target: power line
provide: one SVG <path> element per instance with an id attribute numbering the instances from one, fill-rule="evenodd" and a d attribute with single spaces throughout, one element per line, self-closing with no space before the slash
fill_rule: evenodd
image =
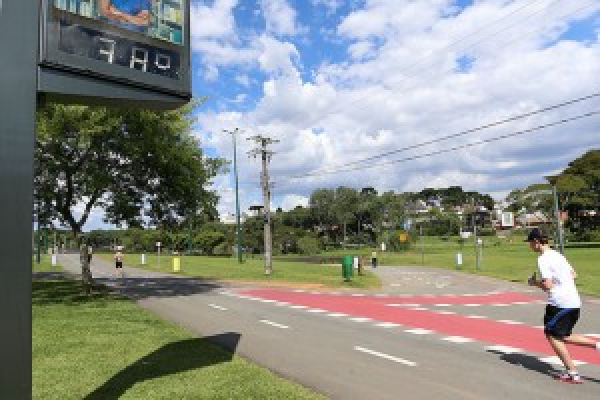
<path id="1" fill-rule="evenodd" d="M 418 155 L 365 166 L 358 166 L 350 168 L 334 170 L 317 173 L 313 173 L 295 176 L 286 178 L 289 180 L 295 180 L 313 176 L 339 173 L 375 168 L 403 162 L 410 161 L 441 154 L 492 142 L 544 129 L 600 114 L 600 110 L 596 110 L 591 112 L 563 119 L 524 130 L 511 133 L 469 143 L 462 145 Z"/>
<path id="2" fill-rule="evenodd" d="M 382 158 L 391 155 L 429 145 L 446 140 L 455 138 L 487 129 L 532 116 L 574 104 L 592 99 L 600 96 L 600 91 L 592 94 L 569 100 L 530 112 L 513 116 L 500 120 L 473 128 L 449 135 L 423 142 L 393 150 L 376 155 L 342 164 L 336 165 L 315 170 L 307 174 L 299 175 L 300 176 L 315 175 L 323 173 L 327 173 L 328 169 L 333 169 L 335 170 L 349 166 Z M 295 178 L 295 175 L 290 178 Z"/>

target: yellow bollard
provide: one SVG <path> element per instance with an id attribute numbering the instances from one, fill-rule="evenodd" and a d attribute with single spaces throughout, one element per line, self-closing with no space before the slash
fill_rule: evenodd
<path id="1" fill-rule="evenodd" d="M 173 272 L 180 272 L 181 266 L 180 261 L 180 257 L 176 256 L 177 257 L 173 257 Z"/>

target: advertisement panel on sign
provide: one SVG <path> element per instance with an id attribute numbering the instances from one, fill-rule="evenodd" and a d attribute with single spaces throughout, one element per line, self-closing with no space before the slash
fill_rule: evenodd
<path id="1" fill-rule="evenodd" d="M 55 9 L 95 20 L 104 21 L 124 29 L 144 34 L 150 37 L 168 41 L 179 45 L 183 44 L 184 16 L 183 0 L 54 0 L 53 5 Z"/>

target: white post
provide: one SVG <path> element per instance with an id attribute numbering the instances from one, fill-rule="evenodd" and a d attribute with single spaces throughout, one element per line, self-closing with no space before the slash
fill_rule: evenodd
<path id="1" fill-rule="evenodd" d="M 158 267 L 160 270 L 160 254 L 161 242 L 156 242 L 158 257 Z"/>

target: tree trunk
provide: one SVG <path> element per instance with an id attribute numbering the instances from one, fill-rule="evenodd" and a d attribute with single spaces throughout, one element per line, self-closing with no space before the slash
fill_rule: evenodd
<path id="1" fill-rule="evenodd" d="M 93 285 L 93 279 L 90 267 L 90 259 L 88 256 L 88 246 L 82 242 L 79 248 L 80 252 L 81 272 L 82 282 L 85 293 L 88 295 L 91 293 Z"/>

